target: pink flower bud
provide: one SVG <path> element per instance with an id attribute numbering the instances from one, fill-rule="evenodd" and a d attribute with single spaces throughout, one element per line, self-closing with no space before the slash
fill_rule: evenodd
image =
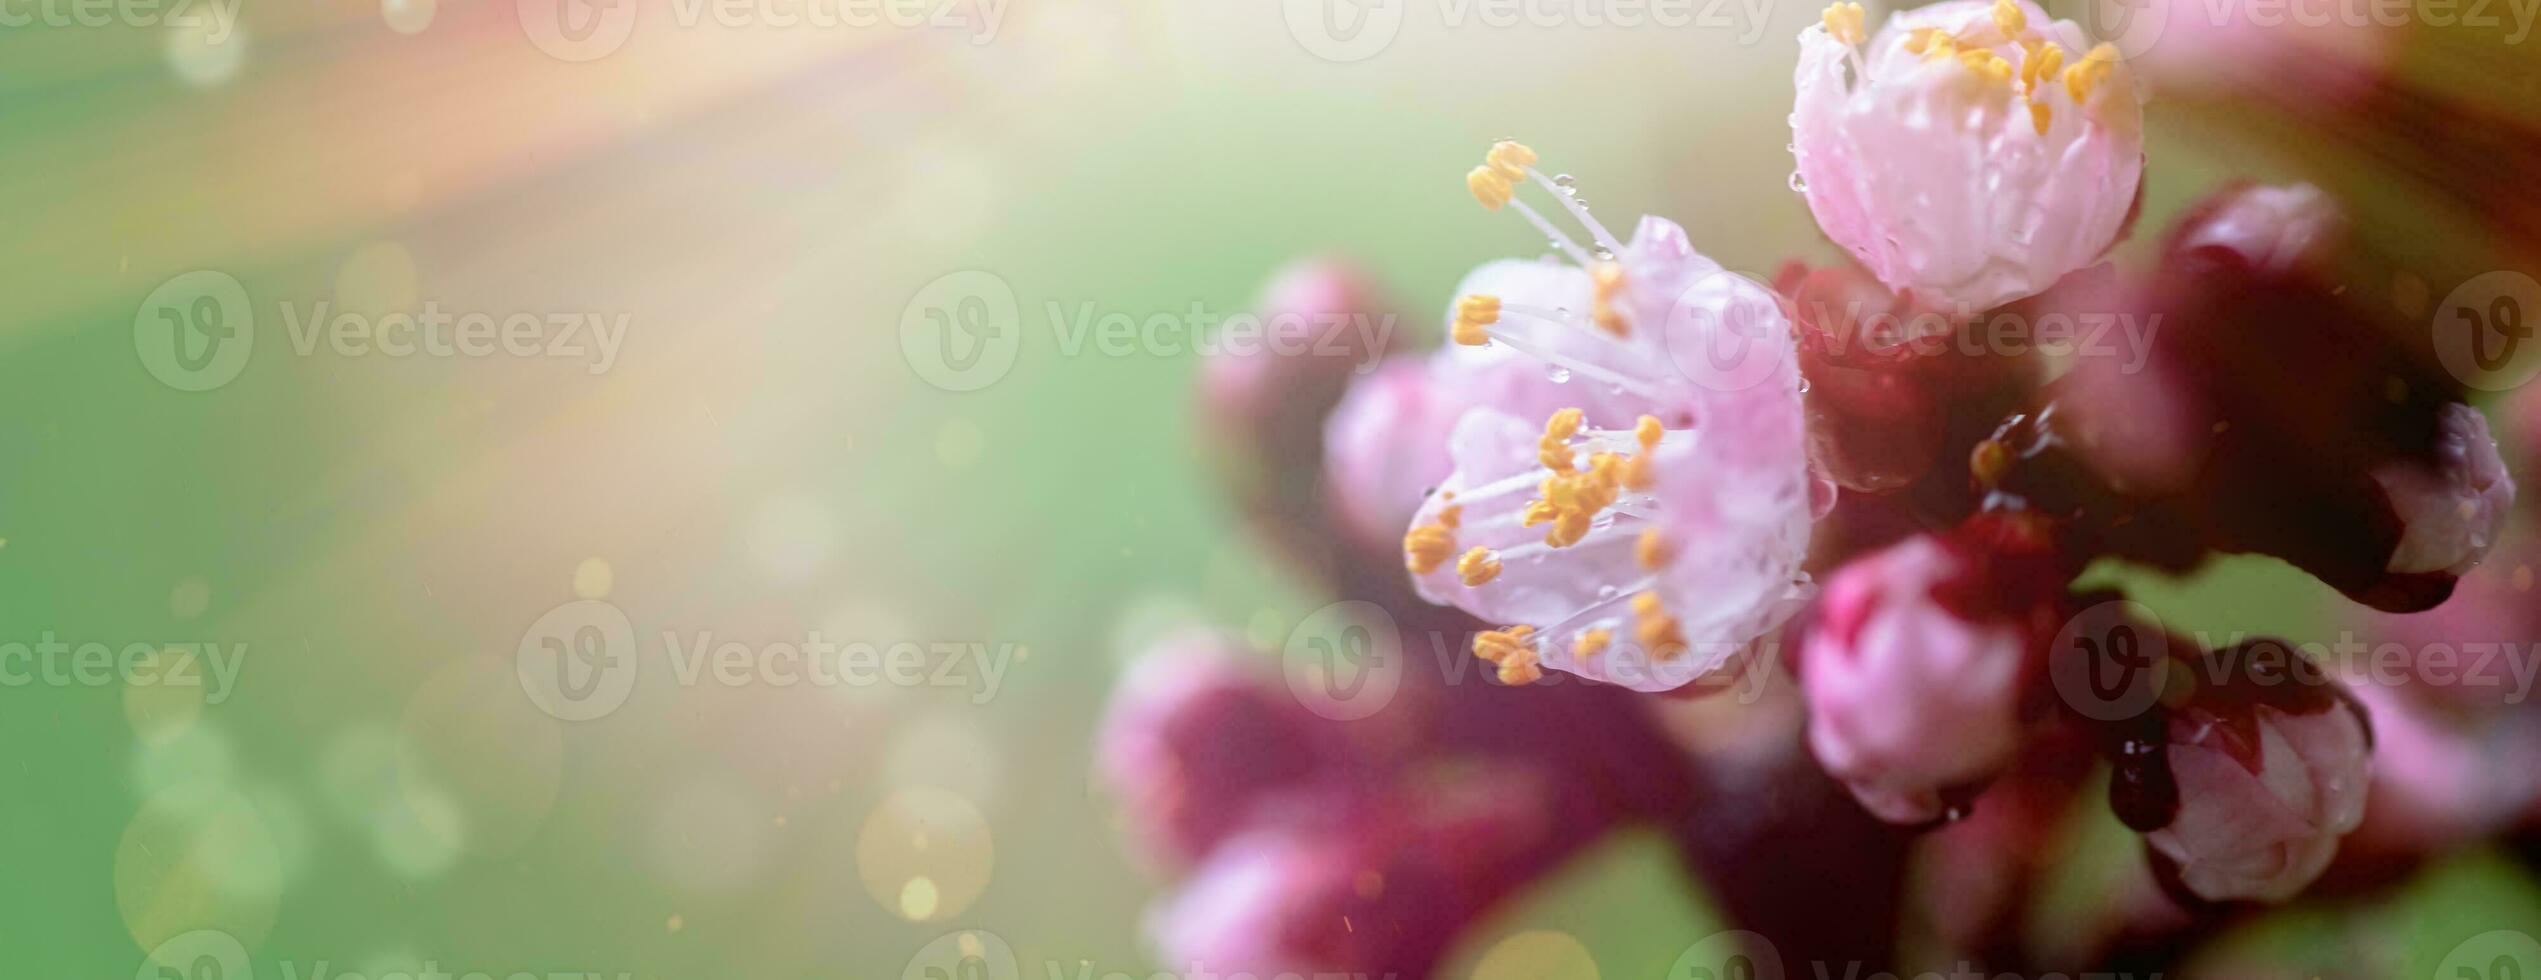
<path id="1" fill-rule="evenodd" d="M 1162 962 L 1196 976 L 1341 974 L 1427 976 L 1469 924 L 1498 901 L 1532 880 L 1565 850 L 1542 804 L 1545 789 L 1520 774 L 1490 767 L 1371 797 L 1323 797 L 1298 801 L 1295 811 L 1224 843 L 1172 898 L 1152 911 L 1148 927 Z"/>
<path id="2" fill-rule="evenodd" d="M 1254 817 L 1255 806 L 1271 794 L 1345 771 L 1350 749 L 1341 735 L 1276 684 L 1244 664 L 1245 653 L 1213 635 L 1194 634 L 1167 641 L 1131 665 L 1115 692 L 1100 732 L 1096 757 L 1099 775 L 1118 795 L 1134 842 L 1147 850 L 1149 859 L 1167 870 L 1187 866 Z"/>
<path id="3" fill-rule="evenodd" d="M 1852 562 L 1834 572 L 1804 642 L 1800 672 L 1810 711 L 1809 742 L 1819 761 L 1877 816 L 1895 823 L 1923 823 L 1948 815 L 1947 795 L 1972 789 L 2004 767 L 2022 743 L 2021 696 L 2040 639 L 2024 612 L 2002 610 L 1967 584 L 1986 574 L 1987 557 L 1966 551 L 1967 543 L 1925 534 Z"/>
<path id="4" fill-rule="evenodd" d="M 2400 575 L 2437 572 L 2460 577 L 2485 557 L 2511 511 L 2515 491 L 2482 412 L 2463 403 L 2453 403 L 2441 410 L 2431 460 L 2399 460 L 2374 470 L 2374 476 L 2384 489 L 2405 531 L 2389 559 L 2387 569 Z"/>
<path id="5" fill-rule="evenodd" d="M 2336 684 L 2280 641 L 2263 640 L 2208 654 L 2194 699 L 2166 713 L 2163 745 L 2150 781 L 2172 802 L 2169 819 L 2146 833 L 2147 844 L 2173 869 L 2178 885 L 2205 900 L 2285 901 L 2319 877 L 2336 853 L 2340 838 L 2357 827 L 2363 816 L 2370 778 L 2371 740 L 2363 710 Z M 2124 814 L 2135 827 L 2150 824 L 2146 814 Z"/>

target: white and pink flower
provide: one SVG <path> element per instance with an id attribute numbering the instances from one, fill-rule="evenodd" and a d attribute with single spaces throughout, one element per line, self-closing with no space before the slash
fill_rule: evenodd
<path id="1" fill-rule="evenodd" d="M 1421 596 L 1513 628 L 1481 636 L 1475 647 L 1512 684 L 1533 680 L 1544 666 L 1649 692 L 1682 687 L 1718 669 L 1797 610 L 1811 588 L 1802 569 L 1813 519 L 1832 501 L 1831 487 L 1810 471 L 1791 325 L 1771 290 L 1700 255 L 1674 223 L 1645 217 L 1628 243 L 1619 241 L 1572 199 L 1567 186 L 1534 170 L 1531 150 L 1502 142 L 1468 182 L 1486 207 L 1513 207 L 1549 236 L 1564 258 L 1487 264 L 1462 284 L 1449 328 L 1456 345 L 1436 356 L 1437 384 L 1482 394 L 1459 418 L 1446 444 L 1453 470 L 1419 508 L 1404 544 Z M 1514 196 L 1524 181 L 1539 183 L 1589 235 L 1585 246 Z"/>
<path id="2" fill-rule="evenodd" d="M 2028 0 L 1948 0 L 1895 15 L 1874 37 L 1865 32 L 1861 4 L 1840 1 L 1802 35 L 1792 125 L 1798 184 L 1821 228 L 1895 291 L 1915 291 L 1928 304 L 1976 312 L 2041 292 L 2068 273 L 2097 261 L 2127 226 L 2142 173 L 2141 100 L 2133 76 L 2113 46 L 2093 44 L 2078 24 L 2054 19 Z"/>

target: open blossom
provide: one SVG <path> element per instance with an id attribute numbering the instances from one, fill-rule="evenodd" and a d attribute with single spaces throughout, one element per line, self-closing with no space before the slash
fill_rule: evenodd
<path id="1" fill-rule="evenodd" d="M 2362 822 L 2370 781 L 2371 735 L 2363 712 L 2341 688 L 2280 641 L 2264 640 L 2209 654 L 2207 661 L 2270 672 L 2237 674 L 2222 683 L 2205 683 L 2191 702 L 2166 712 L 2159 754 L 2146 757 L 2161 791 L 2139 797 L 2119 814 L 2145 833 L 2149 846 L 2174 866 L 2179 884 L 2206 900 L 2285 901 L 2316 880 L 2336 854 L 2340 839 Z M 2166 816 L 2146 799 L 2168 803 Z"/>
<path id="2" fill-rule="evenodd" d="M 1802 35 L 1792 122 L 1798 182 L 1821 228 L 1894 290 L 1923 292 L 1925 301 L 1979 311 L 2040 292 L 2063 276 L 2095 261 L 2121 234 L 2134 205 L 2142 170 L 2141 102 L 2133 77 L 2112 46 L 2094 45 L 2072 21 L 2053 20 L 2027 0 L 1949 0 L 1894 15 L 1875 37 L 1865 33 L 1861 4 L 1840 1 Z"/>
<path id="3" fill-rule="evenodd" d="M 1557 183 L 1531 167 L 1535 155 L 1520 144 L 1500 143 L 1467 180 L 1487 208 L 1513 207 L 1538 226 L 1572 262 L 1501 262 L 1486 266 L 1465 281 L 1450 330 L 1459 349 L 1440 354 L 1441 379 L 1502 377 L 1517 362 L 1547 383 L 1496 388 L 1500 398 L 1464 411 L 1447 440 L 1453 471 L 1420 506 L 1403 544 L 1421 596 L 1512 627 L 1480 636 L 1474 647 L 1510 684 L 1531 681 L 1548 667 L 1645 691 L 1676 689 L 1718 669 L 1797 609 L 1809 592 L 1803 571 L 1813 519 L 1832 494 L 1810 470 L 1790 323 L 1772 291 L 1701 256 L 1672 222 L 1644 217 L 1629 243 L 1619 242 Z M 1584 247 L 1513 194 L 1528 179 L 1543 186 L 1591 236 Z"/>

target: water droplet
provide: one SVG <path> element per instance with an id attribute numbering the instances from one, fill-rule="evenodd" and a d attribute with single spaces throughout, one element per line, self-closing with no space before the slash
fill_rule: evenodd
<path id="1" fill-rule="evenodd" d="M 1795 170 L 1790 174 L 1788 182 L 1790 189 L 1796 192 L 1804 192 L 1808 189 L 1805 179 L 1799 171 Z"/>
<path id="2" fill-rule="evenodd" d="M 1619 383 L 1610 383 L 1605 387 L 1609 394 L 1619 396 L 1624 395 L 1624 386 Z"/>
<path id="3" fill-rule="evenodd" d="M 1589 207 L 1589 202 L 1582 198 L 1577 198 L 1574 192 L 1573 197 L 1573 204 L 1582 210 L 1587 210 Z"/>
<path id="4" fill-rule="evenodd" d="M 1804 377 L 1799 380 L 1797 387 L 1798 392 L 1804 394 L 1808 393 L 1811 389 L 1810 381 Z"/>
<path id="5" fill-rule="evenodd" d="M 1596 246 L 1590 250 L 1591 255 L 1598 260 L 1603 261 L 1610 261 L 1614 259 L 1614 255 L 1613 251 L 1603 246 Z"/>
<path id="6" fill-rule="evenodd" d="M 1566 173 L 1557 175 L 1553 178 L 1553 182 L 1558 186 L 1569 188 L 1574 186 L 1576 182 L 1573 176 Z"/>
<path id="7" fill-rule="evenodd" d="M 1556 384 L 1565 384 L 1572 378 L 1572 372 L 1567 368 L 1556 365 L 1547 366 L 1546 376 L 1549 381 Z"/>
<path id="8" fill-rule="evenodd" d="M 1618 595 L 1620 591 L 1618 587 L 1612 584 L 1601 585 L 1598 591 L 1598 597 L 1601 599 L 1611 599 Z"/>

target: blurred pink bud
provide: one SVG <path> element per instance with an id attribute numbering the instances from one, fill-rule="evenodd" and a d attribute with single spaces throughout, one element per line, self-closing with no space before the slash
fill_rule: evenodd
<path id="1" fill-rule="evenodd" d="M 2493 546 L 2512 507 L 2516 487 L 2507 472 L 2482 412 L 2458 401 L 2442 409 L 2430 460 L 2397 460 L 2374 471 L 2405 531 L 2389 559 L 2387 570 L 2402 574 L 2433 573 L 2460 576 L 2479 563 Z"/>
<path id="2" fill-rule="evenodd" d="M 2310 184 L 2299 183 L 2283 186 L 2229 184 L 2193 206 L 2175 225 L 2164 252 L 2174 261 L 2197 260 L 2235 265 L 2260 272 L 2282 272 L 2320 261 L 2322 250 L 2334 244 L 2344 228 L 2345 218 L 2328 195 Z"/>
<path id="3" fill-rule="evenodd" d="M 1835 571 L 1804 641 L 1800 673 L 1810 712 L 1809 742 L 1819 761 L 1877 816 L 1894 823 L 1922 823 L 1948 816 L 1947 796 L 1973 789 L 2005 766 L 2022 743 L 2021 697 L 2040 640 L 2025 611 L 1997 608 L 1984 587 L 1972 587 L 1990 556 L 1969 552 L 1967 543 L 1924 534 L 1852 562 Z"/>
<path id="4" fill-rule="evenodd" d="M 1467 927 L 1487 909 L 1550 867 L 1555 831 L 1542 805 L 1543 788 L 1523 775 L 1487 767 L 1375 797 L 1300 799 L 1295 812 L 1223 843 L 1171 899 L 1152 911 L 1148 927 L 1162 963 L 1195 976 L 1336 974 L 1426 976 Z"/>
<path id="5" fill-rule="evenodd" d="M 1927 302 L 1978 312 L 2042 291 L 2067 274 L 2092 263 L 2121 235 L 2133 209 L 2143 168 L 2141 97 L 2130 69 L 2113 48 L 2097 47 L 2082 28 L 2024 0 L 2002 7 L 1989 0 L 1949 0 L 1894 14 L 1876 34 L 1865 36 L 1858 5 L 1830 10 L 1826 23 L 1801 32 L 1793 124 L 1796 182 L 1821 228 L 1894 290 L 1919 292 Z M 2047 70 L 2043 59 L 2060 68 L 2055 81 L 2023 84 Z"/>
<path id="6" fill-rule="evenodd" d="M 2168 712 L 2160 768 L 2172 806 L 2170 819 L 2145 834 L 2148 845 L 2175 868 L 2177 883 L 2208 901 L 2248 900 L 2281 902 L 2300 892 L 2321 874 L 2337 852 L 2340 838 L 2360 825 L 2370 784 L 2371 738 L 2363 710 L 2339 686 L 2281 641 L 2261 640 L 2207 655 L 2206 663 L 2231 668 L 2218 683 L 2211 672 L 2196 675 L 2201 685 L 2191 701 Z"/>
<path id="7" fill-rule="evenodd" d="M 2362 96 L 2392 61 L 2406 32 L 2372 17 L 2337 14 L 2288 16 L 2245 4 L 2217 4 L 2202 0 L 2152 0 L 2125 8 L 2100 8 L 2125 12 L 2108 27 L 2139 68 L 2166 92 L 2192 98 L 2225 98 L 2255 90 L 2297 89 L 2308 99 L 2336 106 Z"/>
<path id="8" fill-rule="evenodd" d="M 1334 775 L 1351 754 L 1342 732 L 1310 712 L 1278 683 L 1251 668 L 1244 650 L 1213 634 L 1196 633 L 1168 640 L 1132 664 L 1116 689 L 1101 728 L 1096 755 L 1099 776 L 1117 793 L 1134 842 L 1164 869 L 1184 868 L 1251 819 L 1261 800 L 1275 792 Z"/>
<path id="9" fill-rule="evenodd" d="M 2351 689 L 2371 713 L 2375 762 L 2367 814 L 2351 840 L 2370 852 L 2426 857 L 2469 845 L 2509 827 L 2541 797 L 2541 715 L 2523 711 L 2465 710 L 2416 695 L 2424 689 L 2402 689 L 2359 683 Z"/>
<path id="10" fill-rule="evenodd" d="M 2381 644 L 2397 644 L 2407 652 L 2406 678 L 2411 696 L 2461 713 L 2519 703 L 2532 693 L 2531 658 L 2492 655 L 2496 650 L 2515 650 L 2541 633 L 2541 547 L 2526 535 L 2511 540 L 2487 560 L 2461 577 L 2448 600 L 2434 609 L 2408 614 L 2371 614 L 2359 623 L 2367 636 Z"/>
<path id="11" fill-rule="evenodd" d="M 1382 357 L 1388 336 L 1376 336 L 1375 324 L 1390 323 L 1388 311 L 1369 277 L 1352 264 L 1328 257 L 1296 261 L 1279 272 L 1265 287 L 1256 311 L 1263 331 L 1257 342 L 1226 343 L 1202 363 L 1202 386 L 1211 403 L 1252 413 L 1312 410 L 1308 425 L 1316 424 L 1351 376 Z"/>

